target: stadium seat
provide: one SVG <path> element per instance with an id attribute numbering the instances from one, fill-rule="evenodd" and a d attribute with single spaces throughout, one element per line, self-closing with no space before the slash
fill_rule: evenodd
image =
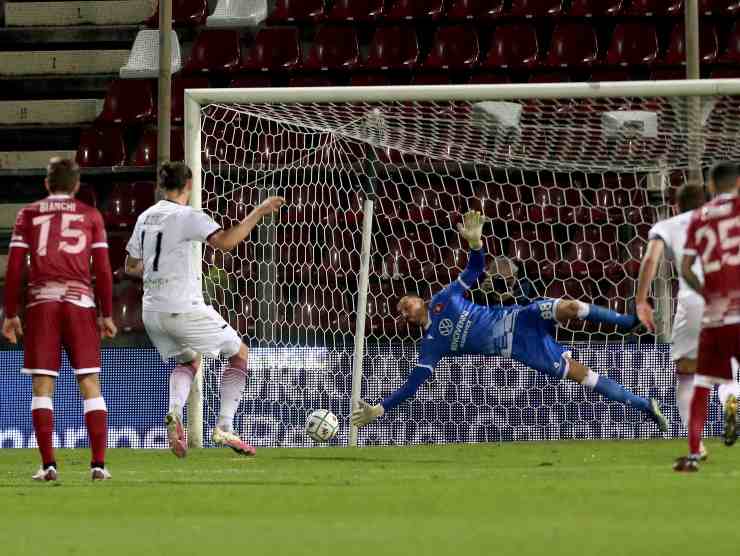
<path id="1" fill-rule="evenodd" d="M 328 19 L 337 23 L 346 22 L 353 22 L 364 23 L 373 22 L 383 17 L 385 9 L 385 4 L 384 0 L 336 0 L 328 15 Z"/>
<path id="2" fill-rule="evenodd" d="M 671 33 L 668 48 L 665 56 L 662 60 L 663 63 L 670 65 L 685 65 L 686 56 L 685 49 L 685 28 L 683 23 L 678 23 L 674 27 Z M 719 50 L 717 32 L 714 25 L 704 24 L 700 30 L 700 63 L 712 63 L 717 60 Z"/>
<path id="3" fill-rule="evenodd" d="M 420 55 L 418 39 L 415 30 L 397 26 L 390 27 L 379 27 L 374 33 L 369 46 L 367 57 L 363 65 L 365 69 L 378 70 L 396 70 L 413 69 L 418 65 Z"/>
<path id="4" fill-rule="evenodd" d="M 548 67 L 570 67 L 591 66 L 596 60 L 598 56 L 598 43 L 596 34 L 592 26 L 586 23 L 561 23 L 555 26 L 552 36 L 549 51 L 545 62 Z"/>
<path id="5" fill-rule="evenodd" d="M 103 108 L 96 121 L 102 123 L 133 124 L 151 120 L 156 112 L 152 82 L 148 80 L 141 80 L 137 81 L 117 79 L 111 82 L 107 90 Z"/>
<path id="6" fill-rule="evenodd" d="M 190 26 L 194 27 L 203 24 L 206 20 L 207 10 L 208 12 L 207 0 L 172 0 L 172 24 L 175 26 Z M 145 23 L 147 27 L 155 28 L 159 28 L 159 4 L 158 1 L 153 14 Z"/>
<path id="7" fill-rule="evenodd" d="M 181 124 L 184 119 L 184 90 L 194 88 L 207 88 L 209 85 L 208 79 L 204 77 L 176 77 L 172 79 L 171 90 L 171 111 L 172 123 L 177 124 Z"/>
<path id="8" fill-rule="evenodd" d="M 90 184 L 84 182 L 80 184 L 80 187 L 75 197 L 86 204 L 93 207 L 98 207 L 98 198 L 96 190 L 94 186 Z"/>
<path id="9" fill-rule="evenodd" d="M 241 66 L 241 70 L 270 72 L 275 71 L 291 71 L 300 65 L 302 55 L 299 31 L 296 27 L 279 27 L 271 28 L 261 28 L 255 37 L 254 42 L 246 54 Z"/>
<path id="10" fill-rule="evenodd" d="M 423 19 L 440 20 L 444 12 L 444 0 L 393 0 L 387 14 L 387 19 L 392 21 L 418 19 Z"/>
<path id="11" fill-rule="evenodd" d="M 631 0 L 630 7 L 626 10 L 625 15 L 640 16 L 644 16 L 648 17 L 653 16 L 679 15 L 683 13 L 683 0 Z"/>
<path id="12" fill-rule="evenodd" d="M 725 63 L 740 64 L 740 24 L 735 23 L 727 39 L 727 47 L 721 57 L 721 61 Z"/>
<path id="13" fill-rule="evenodd" d="M 495 28 L 489 51 L 482 65 L 486 69 L 494 69 L 509 68 L 513 69 L 524 68 L 530 69 L 538 65 L 538 42 L 536 30 L 533 26 L 527 23 L 513 23 L 499 26 Z"/>
<path id="14" fill-rule="evenodd" d="M 593 302 L 596 293 L 593 289 L 592 282 L 579 280 L 570 278 L 571 279 L 561 279 L 555 280 L 547 286 L 545 295 L 550 298 L 557 299 L 570 299 L 588 302 Z M 567 328 L 571 328 L 570 323 Z"/>
<path id="15" fill-rule="evenodd" d="M 324 2 L 323 0 L 277 0 L 274 8 L 267 20 L 268 24 L 292 23 L 307 22 L 316 23 L 324 20 L 326 16 Z"/>
<path id="16" fill-rule="evenodd" d="M 330 332 L 341 332 L 346 333 L 351 331 L 351 318 L 352 308 L 350 302 L 345 298 L 343 293 L 335 289 L 306 288 L 301 294 L 294 316 L 294 323 L 305 328 L 318 328 Z"/>
<path id="17" fill-rule="evenodd" d="M 144 327 L 142 317 L 142 298 L 143 292 L 140 283 L 130 281 L 119 285 L 114 289 L 113 302 L 113 307 L 114 311 L 113 318 L 120 331 L 125 332 L 144 332 Z"/>
<path id="18" fill-rule="evenodd" d="M 525 238 L 521 238 L 509 242 L 508 256 L 523 262 L 528 276 L 533 279 L 540 279 L 548 283 L 554 277 L 554 264 L 562 260 L 560 245 L 553 241 L 533 241 Z"/>
<path id="19" fill-rule="evenodd" d="M 152 182 L 136 182 L 132 183 L 116 184 L 110 192 L 106 204 L 106 209 L 102 212 L 107 228 L 129 228 L 133 227 L 139 214 L 155 202 L 155 194 L 156 184 Z"/>
<path id="20" fill-rule="evenodd" d="M 622 313 L 635 313 L 634 301 L 636 290 L 636 283 L 634 279 L 626 278 L 621 280 L 618 284 L 612 285 L 607 289 L 605 295 L 608 301 L 608 307 L 613 310 Z"/>
<path id="21" fill-rule="evenodd" d="M 636 23 L 619 23 L 615 28 L 606 58 L 606 62 L 611 65 L 631 66 L 654 63 L 658 55 L 658 39 L 655 27 L 652 23 Z"/>
<path id="22" fill-rule="evenodd" d="M 379 284 L 371 284 L 368 291 L 366 328 L 369 333 L 375 335 L 380 335 L 382 334 L 394 336 L 397 332 L 397 325 L 402 324 L 396 317 L 396 309 L 400 296 L 394 294 L 392 283 L 390 280 L 386 280 Z"/>
<path id="23" fill-rule="evenodd" d="M 121 130 L 115 127 L 109 128 L 97 128 L 93 127 L 82 130 L 76 157 L 77 163 L 82 167 L 99 167 L 116 166 L 124 164 L 126 159 L 125 149 Z"/>
<path id="24" fill-rule="evenodd" d="M 503 14 L 504 8 L 504 0 L 453 0 L 453 1 L 447 13 L 447 19 L 453 21 L 463 20 L 472 21 L 479 21 L 483 19 L 489 19 L 497 17 Z"/>
<path id="25" fill-rule="evenodd" d="M 400 187 L 397 183 L 390 181 L 388 182 L 384 181 L 376 185 L 376 192 L 375 215 L 378 226 L 384 234 L 395 235 L 403 232 L 403 222 L 406 218 L 407 202 L 402 193 L 406 189 Z"/>
<path id="26" fill-rule="evenodd" d="M 157 128 L 147 128 L 143 133 L 139 141 L 135 150 L 131 155 L 130 162 L 133 166 L 157 166 L 157 153 L 158 135 Z M 172 127 L 170 137 L 170 155 L 168 158 L 175 161 L 184 159 L 183 130 L 180 128 Z"/>
<path id="27" fill-rule="evenodd" d="M 573 0 L 568 15 L 582 17 L 594 17 L 619 15 L 623 9 L 623 0 Z"/>
<path id="28" fill-rule="evenodd" d="M 617 253 L 613 244 L 599 243 L 594 244 L 590 242 L 584 241 L 582 242 L 574 242 L 564 248 L 564 259 L 556 265 L 556 276 L 563 278 L 573 277 L 579 279 L 591 278 L 597 280 L 607 276 L 611 278 L 619 277 L 622 268 L 615 262 Z"/>
<path id="29" fill-rule="evenodd" d="M 474 28 L 461 25 L 443 26 L 436 31 L 429 54 L 424 62 L 423 67 L 429 70 L 447 70 L 456 71 L 472 69 L 478 64 L 480 55 L 478 35 Z"/>
<path id="30" fill-rule="evenodd" d="M 479 204 L 479 206 L 474 205 L 470 208 L 474 210 L 479 210 L 489 218 L 507 221 L 511 219 L 514 213 L 515 207 L 519 205 L 519 193 L 516 187 L 512 185 L 501 185 L 494 183 L 485 183 L 477 186 L 475 191 L 474 202 Z"/>
<path id="31" fill-rule="evenodd" d="M 157 79 L 159 71 L 159 31 L 155 29 L 141 29 L 135 39 L 126 64 L 120 68 L 119 74 L 122 79 Z M 171 70 L 173 75 L 181 70 L 182 63 L 179 39 L 176 32 L 172 30 Z"/>
<path id="32" fill-rule="evenodd" d="M 563 0 L 513 0 L 510 9 L 507 15 L 518 17 L 525 17 L 529 18 L 538 17 L 547 17 L 558 16 L 563 13 Z"/>
<path id="33" fill-rule="evenodd" d="M 303 64 L 305 70 L 352 70 L 359 66 L 359 45 L 357 35 L 353 27 L 326 26 L 319 29 L 316 35 L 312 46 Z"/>
<path id="34" fill-rule="evenodd" d="M 636 237 L 628 243 L 622 254 L 623 267 L 627 275 L 633 278 L 637 278 L 639 274 L 642 259 L 645 253 L 646 245 L 646 240 L 640 237 Z"/>
<path id="35" fill-rule="evenodd" d="M 233 27 L 244 28 L 255 28 L 261 24 L 267 17 L 268 9 L 267 4 L 267 0 L 219 0 L 212 14 L 207 19 L 207 26 L 217 28 Z"/>
<path id="36" fill-rule="evenodd" d="M 190 56 L 183 69 L 183 73 L 187 74 L 194 73 L 228 72 L 238 68 L 240 61 L 240 36 L 238 31 L 230 30 L 206 30 L 199 33 L 191 49 Z"/>

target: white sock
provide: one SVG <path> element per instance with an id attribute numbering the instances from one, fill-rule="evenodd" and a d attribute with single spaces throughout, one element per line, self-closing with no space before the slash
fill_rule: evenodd
<path id="1" fill-rule="evenodd" d="M 723 409 L 725 405 L 729 396 L 734 394 L 736 398 L 740 398 L 740 388 L 737 382 L 732 383 L 719 385 L 718 390 L 718 396 Z"/>
<path id="2" fill-rule="evenodd" d="M 681 420 L 684 427 L 688 429 L 690 414 L 690 409 L 694 386 L 694 374 L 682 374 L 678 373 L 676 376 L 676 400 Z"/>
<path id="3" fill-rule="evenodd" d="M 246 361 L 234 355 L 230 360 L 222 375 L 221 388 L 221 404 L 218 421 L 216 427 L 224 431 L 229 432 L 233 431 L 233 420 L 241 400 L 247 377 Z"/>
<path id="4" fill-rule="evenodd" d="M 183 409 L 187 401 L 192 383 L 195 373 L 195 369 L 189 365 L 178 365 L 171 372 L 169 384 L 169 411 L 175 413 L 181 420 L 183 417 Z"/>

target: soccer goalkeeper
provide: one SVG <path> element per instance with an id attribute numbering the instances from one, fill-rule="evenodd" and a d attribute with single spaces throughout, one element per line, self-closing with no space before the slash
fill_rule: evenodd
<path id="1" fill-rule="evenodd" d="M 353 412 L 352 423 L 357 426 L 365 426 L 414 395 L 422 383 L 432 375 L 436 365 L 443 356 L 462 354 L 482 354 L 509 357 L 533 369 L 559 379 L 567 378 L 595 391 L 608 399 L 634 407 L 643 412 L 656 423 L 661 432 L 667 432 L 668 424 L 656 400 L 639 397 L 608 377 L 599 375 L 572 358 L 568 349 L 555 341 L 554 334 L 557 323 L 577 319 L 616 325 L 629 331 L 638 323 L 636 316 L 621 314 L 602 307 L 574 300 L 554 299 L 542 299 L 525 306 L 479 306 L 465 299 L 464 292 L 476 283 L 484 269 L 485 258 L 481 236 L 485 219 L 478 211 L 471 211 L 464 215 L 463 223 L 457 225 L 460 236 L 467 241 L 471 249 L 467 267 L 457 280 L 433 296 L 429 304 L 416 295 L 407 295 L 400 300 L 398 308 L 402 317 L 409 322 L 423 326 L 425 331 L 420 345 L 418 362 L 405 384 L 375 406 L 361 400 Z"/>

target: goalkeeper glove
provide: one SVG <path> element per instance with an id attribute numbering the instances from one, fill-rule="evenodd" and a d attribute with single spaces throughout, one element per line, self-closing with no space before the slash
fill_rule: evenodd
<path id="1" fill-rule="evenodd" d="M 357 427 L 360 427 L 368 424 L 384 414 L 384 408 L 381 404 L 371 405 L 360 398 L 356 409 L 354 409 L 352 416 L 352 424 Z"/>
<path id="2" fill-rule="evenodd" d="M 482 248 L 482 231 L 483 225 L 489 220 L 477 211 L 468 211 L 463 217 L 463 223 L 458 223 L 457 228 L 461 237 L 467 241 L 471 249 L 477 250 Z"/>

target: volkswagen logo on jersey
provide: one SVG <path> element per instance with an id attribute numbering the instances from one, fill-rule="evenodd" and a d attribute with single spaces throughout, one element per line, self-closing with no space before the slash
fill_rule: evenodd
<path id="1" fill-rule="evenodd" d="M 438 327 L 439 333 L 443 336 L 448 336 L 452 333 L 453 327 L 453 322 L 449 319 L 446 318 L 441 320 Z"/>

